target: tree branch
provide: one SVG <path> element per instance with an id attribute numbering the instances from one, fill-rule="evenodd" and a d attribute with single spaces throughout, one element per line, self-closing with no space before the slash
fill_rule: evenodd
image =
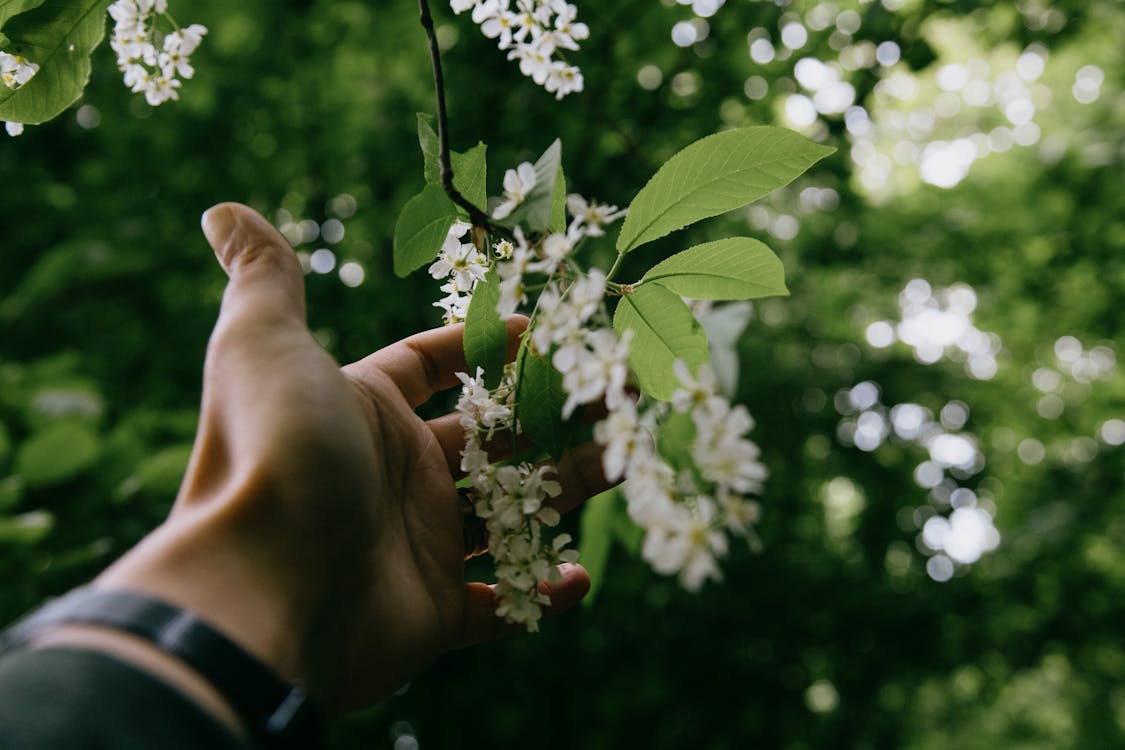
<path id="1" fill-rule="evenodd" d="M 439 147 L 439 167 L 442 187 L 453 202 L 466 210 L 473 225 L 489 230 L 493 227 L 487 214 L 464 197 L 453 185 L 453 172 L 451 164 L 448 131 L 448 120 L 444 90 L 444 82 L 437 39 L 433 21 L 430 11 L 428 0 L 419 0 L 420 21 L 427 34 L 435 84 Z"/>

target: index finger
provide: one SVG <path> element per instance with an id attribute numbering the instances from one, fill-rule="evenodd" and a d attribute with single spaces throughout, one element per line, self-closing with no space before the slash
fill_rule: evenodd
<path id="1" fill-rule="evenodd" d="M 370 376 L 376 369 L 391 379 L 412 408 L 417 408 L 437 392 L 454 387 L 459 383 L 455 373 L 468 370 L 463 344 L 464 324 L 454 324 L 421 332 L 383 348 L 344 368 L 349 374 L 371 383 Z M 518 349 L 520 336 L 527 327 L 528 318 L 518 314 L 507 319 L 507 346 L 506 361 L 512 361 Z"/>

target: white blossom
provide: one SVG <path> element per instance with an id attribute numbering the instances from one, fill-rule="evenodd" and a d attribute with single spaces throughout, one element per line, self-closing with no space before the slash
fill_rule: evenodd
<path id="1" fill-rule="evenodd" d="M 433 303 L 433 306 L 443 309 L 443 323 L 450 324 L 462 322 L 466 319 L 468 310 L 472 297 L 470 293 L 462 293 L 453 280 L 441 286 L 441 290 L 447 292 L 446 296 Z"/>
<path id="2" fill-rule="evenodd" d="M 696 434 L 692 448 L 693 459 L 705 478 L 721 487 L 740 493 L 759 492 L 767 473 L 765 467 L 759 461 L 760 451 L 757 445 L 743 436 L 752 429 L 754 422 L 745 408 L 740 405 L 732 407 L 721 397 L 714 397 L 691 414 L 696 427 Z"/>
<path id="3" fill-rule="evenodd" d="M 563 376 L 563 388 L 568 397 L 562 408 L 562 416 L 567 419 L 578 405 L 589 403 L 605 397 L 611 407 L 621 402 L 627 373 L 627 360 L 629 340 L 628 334 L 620 339 L 612 329 L 587 330 L 585 337 L 586 351 L 579 359 Z"/>
<path id="4" fill-rule="evenodd" d="M 448 277 L 453 280 L 457 289 L 464 291 L 471 291 L 476 282 L 484 279 L 487 268 L 488 259 L 470 243 L 462 243 L 451 237 L 445 241 L 437 259 L 428 269 L 432 277 L 440 279 Z"/>
<path id="5" fill-rule="evenodd" d="M 461 464 L 476 494 L 475 513 L 484 520 L 488 535 L 489 554 L 494 558 L 498 605 L 496 613 L 510 622 L 518 622 L 534 632 L 542 613 L 542 607 L 551 600 L 538 589 L 544 581 L 558 582 L 561 578 L 556 566 L 562 562 L 575 562 L 578 552 L 565 548 L 571 538 L 563 533 L 550 542 L 543 540 L 542 528 L 555 526 L 561 520 L 558 512 L 549 502 L 563 491 L 551 467 L 524 463 L 495 466 L 490 463 L 481 441 L 492 438 L 496 429 L 513 429 L 514 369 L 507 368 L 498 389 L 491 391 L 483 383 L 483 372 L 478 368 L 475 378 L 458 372 L 463 387 L 457 408 L 466 439 Z"/>
<path id="6" fill-rule="evenodd" d="M 562 294 L 557 283 L 551 283 L 541 292 L 538 302 L 535 324 L 530 333 L 532 341 L 539 353 L 547 354 L 555 342 L 564 340 L 581 325 L 574 318 L 568 306 L 564 304 Z"/>
<path id="7" fill-rule="evenodd" d="M 6 52 L 0 51 L 0 79 L 7 88 L 16 90 L 27 84 L 36 74 L 39 69 L 39 65 L 18 54 L 10 54 Z"/>
<path id="8" fill-rule="evenodd" d="M 627 209 L 619 210 L 617 206 L 589 201 L 579 194 L 569 194 L 566 199 L 567 209 L 573 217 L 569 232 L 576 233 L 580 231 L 587 236 L 601 236 L 605 234 L 604 227 L 623 217 L 627 214 Z"/>
<path id="9" fill-rule="evenodd" d="M 200 24 L 192 24 L 185 28 L 176 28 L 158 39 L 156 16 L 167 14 L 167 0 L 118 0 L 109 6 L 108 12 L 116 23 L 110 44 L 117 56 L 117 64 L 123 75 L 125 84 L 135 93 L 142 93 L 150 106 L 158 106 L 166 101 L 178 99 L 183 79 L 191 79 L 195 72 L 189 58 L 198 47 L 208 30 Z"/>
<path id="10" fill-rule="evenodd" d="M 462 322 L 466 319 L 474 288 L 478 282 L 484 279 L 488 265 L 488 257 L 481 253 L 470 243 L 462 243 L 462 238 L 471 230 L 471 224 L 457 219 L 451 226 L 436 259 L 429 267 L 428 271 L 435 278 L 448 280 L 439 288 L 447 295 L 433 304 L 443 310 L 443 321 L 447 324 Z"/>
<path id="11" fill-rule="evenodd" d="M 575 5 L 558 0 L 515 0 L 514 6 L 510 0 L 450 0 L 450 7 L 458 14 L 471 10 L 472 21 L 479 25 L 482 33 L 488 38 L 497 40 L 498 48 L 508 51 L 508 59 L 518 61 L 521 72 L 560 98 L 572 92 L 582 91 L 584 84 L 580 69 L 556 57 L 559 49 L 578 51 L 578 42 L 589 38 L 589 29 L 586 24 L 577 21 L 577 10 Z"/>
<path id="12" fill-rule="evenodd" d="M 554 61 L 550 66 L 548 74 L 543 85 L 548 92 L 555 93 L 556 99 L 560 100 L 569 94 L 582 91 L 584 87 L 584 78 L 579 68 L 560 61 Z"/>
<path id="13" fill-rule="evenodd" d="M 683 505 L 675 505 L 675 510 L 661 519 L 661 523 L 648 528 L 642 547 L 642 556 L 658 572 L 669 574 L 678 574 L 681 584 L 689 591 L 698 591 L 707 579 L 721 579 L 721 573 L 715 560 L 727 553 L 727 538 L 711 524 L 716 514 L 715 504 L 709 497 L 696 497 L 696 512 L 692 513 Z"/>
<path id="14" fill-rule="evenodd" d="M 507 217 L 520 205 L 526 200 L 527 196 L 534 187 L 537 181 L 537 176 L 531 163 L 523 162 L 515 169 L 510 169 L 506 171 L 503 182 L 504 190 L 501 201 L 493 210 L 492 214 L 494 219 L 501 220 Z"/>
<path id="15" fill-rule="evenodd" d="M 615 482 L 624 477 L 635 455 L 651 448 L 647 430 L 641 425 L 634 402 L 630 399 L 624 399 L 616 408 L 610 411 L 607 417 L 597 423 L 594 429 L 594 439 L 605 448 L 602 455 L 603 471 L 606 479 L 611 482 Z"/>
<path id="16" fill-rule="evenodd" d="M 494 395 L 483 383 L 483 370 L 479 367 L 475 376 L 470 378 L 466 373 L 457 373 L 457 377 L 463 383 L 462 393 L 457 404 L 457 410 L 460 414 L 460 423 L 467 433 L 484 432 L 490 439 L 497 429 L 509 427 L 512 419 L 512 411 L 510 405 L 497 399 Z"/>
<path id="17" fill-rule="evenodd" d="M 577 42 L 588 38 L 589 34 L 588 26 L 584 23 L 576 22 L 577 9 L 574 4 L 555 2 L 553 6 L 558 14 L 554 20 L 554 28 L 548 34 L 556 46 L 572 50 L 579 50 Z"/>
<path id="18" fill-rule="evenodd" d="M 545 237 L 538 245 L 538 256 L 540 260 L 531 266 L 530 270 L 551 274 L 555 273 L 561 264 L 568 256 L 572 249 L 572 243 L 565 234 L 553 233 Z"/>

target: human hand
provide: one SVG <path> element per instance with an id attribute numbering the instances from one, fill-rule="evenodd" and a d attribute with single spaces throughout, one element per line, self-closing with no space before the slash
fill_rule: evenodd
<path id="1" fill-rule="evenodd" d="M 305 321 L 303 274 L 291 247 L 263 217 L 243 206 L 223 203 L 204 214 L 203 229 L 230 279 L 206 357 L 201 418 L 192 460 L 168 522 L 100 577 L 96 585 L 146 591 L 194 611 L 291 679 L 301 679 L 328 707 L 342 711 L 378 701 L 413 677 L 427 662 L 449 649 L 493 638 L 515 629 L 496 617 L 493 589 L 482 583 L 465 583 L 462 523 L 455 486 L 464 436 L 455 413 L 424 422 L 414 411 L 435 393 L 458 385 L 455 373 L 466 369 L 461 326 L 448 326 L 409 337 L 341 369 L 310 334 Z M 563 492 L 553 503 L 563 513 L 606 487 L 596 445 L 574 449 L 557 466 Z M 588 591 L 589 577 L 579 565 L 563 565 L 561 582 L 548 587 L 554 613 L 570 608 Z M 527 318 L 515 317 L 508 321 L 509 356 L 513 356 Z"/>

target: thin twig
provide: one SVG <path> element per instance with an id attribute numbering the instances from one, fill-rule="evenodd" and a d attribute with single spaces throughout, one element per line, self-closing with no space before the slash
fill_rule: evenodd
<path id="1" fill-rule="evenodd" d="M 453 185 L 453 170 L 451 164 L 448 131 L 448 121 L 439 48 L 433 21 L 427 0 L 419 0 L 420 20 L 427 34 L 430 54 L 435 83 L 439 147 L 439 167 L 442 186 L 452 201 L 466 210 L 473 225 L 491 230 L 491 222 L 488 216 L 459 192 Z"/>

